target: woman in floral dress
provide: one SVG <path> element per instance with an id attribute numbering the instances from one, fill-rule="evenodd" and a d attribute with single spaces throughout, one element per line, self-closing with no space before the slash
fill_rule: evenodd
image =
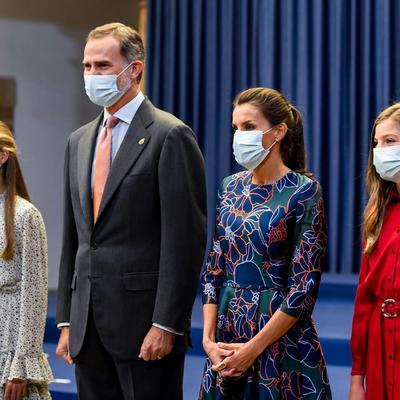
<path id="1" fill-rule="evenodd" d="M 240 93 L 234 102 L 233 125 L 235 131 L 233 145 L 235 159 L 247 170 L 223 179 L 219 194 L 215 234 L 207 262 L 202 274 L 204 327 L 203 344 L 207 357 L 199 399 L 234 399 L 247 400 L 282 399 L 323 400 L 332 398 L 323 354 L 311 315 L 317 296 L 321 273 L 321 265 L 327 241 L 323 203 L 320 184 L 305 172 L 305 155 L 302 120 L 299 111 L 289 103 L 283 95 L 273 89 L 253 88 Z"/>
<path id="2" fill-rule="evenodd" d="M 46 356 L 43 352 L 43 341 L 47 303 L 47 245 L 45 228 L 40 212 L 31 204 L 16 155 L 16 146 L 11 133 L 5 124 L 0 121 L 0 380 L 0 400 L 51 400 L 47 385 L 53 378 Z"/>

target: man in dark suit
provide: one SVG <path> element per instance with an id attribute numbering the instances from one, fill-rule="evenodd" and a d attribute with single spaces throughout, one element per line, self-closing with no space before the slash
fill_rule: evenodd
<path id="1" fill-rule="evenodd" d="M 122 24 L 114 23 L 101 26 L 90 32 L 85 46 L 83 62 L 86 92 L 91 100 L 105 109 L 96 119 L 71 134 L 66 151 L 63 243 L 59 278 L 57 320 L 61 333 L 56 352 L 64 361 L 76 364 L 76 377 L 80 400 L 181 400 L 184 353 L 190 342 L 190 318 L 206 241 L 206 195 L 203 159 L 192 131 L 177 118 L 156 108 L 143 96 L 139 86 L 144 64 L 143 42 L 137 32 Z"/>

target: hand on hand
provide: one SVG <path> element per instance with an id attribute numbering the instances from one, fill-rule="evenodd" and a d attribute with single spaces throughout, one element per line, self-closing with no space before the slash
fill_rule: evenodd
<path id="1" fill-rule="evenodd" d="M 62 360 L 68 364 L 73 364 L 73 360 L 70 355 L 69 350 L 69 327 L 63 327 L 61 330 L 60 336 L 56 349 L 56 355 L 59 356 Z"/>
<path id="2" fill-rule="evenodd" d="M 7 381 L 4 385 L 4 391 L 3 400 L 22 400 L 23 398 L 27 393 L 27 380 L 17 379 L 12 379 L 14 380 Z"/>
<path id="3" fill-rule="evenodd" d="M 214 342 L 210 341 L 203 343 L 203 347 L 206 353 L 214 366 L 220 363 L 227 357 L 232 355 L 234 351 L 230 350 L 226 350 L 218 346 L 218 344 Z"/>
<path id="4" fill-rule="evenodd" d="M 141 358 L 145 361 L 153 361 L 157 359 L 161 359 L 171 352 L 173 348 L 175 340 L 175 334 L 169 332 L 160 328 L 152 326 L 143 341 L 140 351 L 139 358 Z"/>
<path id="5" fill-rule="evenodd" d="M 246 343 L 217 343 L 218 348 L 227 352 L 231 352 L 231 354 L 218 363 L 213 363 L 212 370 L 217 371 L 223 377 L 237 377 L 245 373 L 249 368 L 253 366 L 259 354 L 254 348 L 250 342 Z"/>

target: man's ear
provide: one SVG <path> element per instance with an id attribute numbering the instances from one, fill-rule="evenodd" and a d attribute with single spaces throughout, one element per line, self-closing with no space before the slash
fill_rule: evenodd
<path id="1" fill-rule="evenodd" d="M 135 60 L 132 64 L 132 68 L 131 77 L 132 80 L 137 81 L 138 75 L 139 77 L 142 72 L 143 74 L 144 64 L 143 62 L 139 60 Z"/>

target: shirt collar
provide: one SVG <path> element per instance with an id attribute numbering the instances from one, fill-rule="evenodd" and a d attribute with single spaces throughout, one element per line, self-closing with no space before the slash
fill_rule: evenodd
<path id="1" fill-rule="evenodd" d="M 130 125 L 138 109 L 145 98 L 142 92 L 140 90 L 139 93 L 129 102 L 122 107 L 116 112 L 113 115 L 122 121 L 129 125 Z M 105 107 L 104 110 L 103 127 L 110 114 Z"/>

